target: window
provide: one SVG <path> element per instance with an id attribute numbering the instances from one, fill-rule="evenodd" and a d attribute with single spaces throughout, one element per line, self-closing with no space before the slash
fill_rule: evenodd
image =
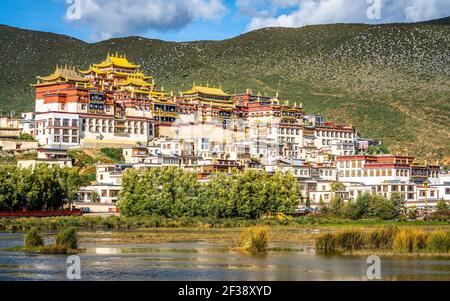
<path id="1" fill-rule="evenodd" d="M 450 194 L 450 188 L 446 188 L 445 190 L 445 194 L 448 195 Z"/>

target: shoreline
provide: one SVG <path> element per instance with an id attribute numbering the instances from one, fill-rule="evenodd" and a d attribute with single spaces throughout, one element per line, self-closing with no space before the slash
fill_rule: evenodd
<path id="1" fill-rule="evenodd" d="M 109 217 L 98 216 L 94 217 L 90 216 L 83 216 L 77 217 L 73 216 L 71 217 L 25 218 L 0 218 L 0 231 L 9 232 L 20 232 L 35 227 L 41 230 L 56 230 L 69 227 L 74 227 L 80 229 L 103 230 L 131 230 L 174 229 L 221 229 L 244 228 L 255 226 L 282 227 L 293 227 L 298 228 L 319 227 L 332 228 L 365 227 L 370 228 L 393 225 L 403 227 L 450 227 L 450 222 L 446 221 L 392 220 L 377 220 L 373 219 L 353 220 L 341 219 L 332 217 L 306 216 L 293 218 L 292 221 L 271 219 L 260 219 L 252 220 L 236 218 L 222 219 L 216 219 L 196 217 L 192 218 L 169 218 L 153 216 L 143 217 L 108 216 Z"/>

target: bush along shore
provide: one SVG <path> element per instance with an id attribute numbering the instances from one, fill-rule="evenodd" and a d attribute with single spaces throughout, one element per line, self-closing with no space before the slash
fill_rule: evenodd
<path id="1" fill-rule="evenodd" d="M 79 252 L 78 245 L 78 239 L 77 230 L 74 228 L 69 228 L 61 231 L 57 233 L 55 243 L 49 245 L 45 245 L 44 240 L 42 236 L 36 228 L 30 228 L 25 234 L 24 243 L 23 247 L 14 248 L 9 251 L 22 251 L 28 253 L 32 253 L 52 255 L 63 254 L 75 254 Z"/>
<path id="2" fill-rule="evenodd" d="M 357 220 L 350 220 L 328 216 L 314 215 L 298 217 L 289 220 L 267 219 L 219 218 L 195 217 L 167 218 L 154 215 L 148 216 L 137 216 L 131 217 L 121 216 L 99 217 L 78 216 L 62 217 L 36 218 L 6 218 L 0 219 L 0 231 L 20 232 L 24 232 L 32 228 L 36 228 L 40 230 L 57 230 L 72 227 L 83 229 L 93 229 L 130 230 L 164 228 L 242 228 L 261 225 L 272 226 L 362 226 L 375 227 L 380 224 L 385 225 L 414 226 L 448 226 L 449 222 L 429 221 L 411 221 L 397 220 L 383 221 L 375 219 Z"/>
<path id="3" fill-rule="evenodd" d="M 377 253 L 397 255 L 403 255 L 407 254 L 418 255 L 441 255 L 450 256 L 450 231 L 442 231 L 426 232 L 421 230 L 400 228 L 395 226 L 382 226 L 368 232 L 364 232 L 355 230 L 350 230 L 332 234 L 323 234 L 316 238 L 316 248 L 319 253 L 326 254 L 346 254 Z"/>

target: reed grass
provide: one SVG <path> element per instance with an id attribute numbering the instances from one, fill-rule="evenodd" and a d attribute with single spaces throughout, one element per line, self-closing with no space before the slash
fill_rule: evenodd
<path id="1" fill-rule="evenodd" d="M 372 231 L 367 234 L 367 245 L 372 248 L 377 249 L 391 249 L 393 246 L 393 242 L 395 237 L 399 231 L 399 228 L 396 226 L 381 226 Z"/>
<path id="2" fill-rule="evenodd" d="M 425 250 L 426 247 L 427 235 L 425 232 L 418 230 L 401 230 L 395 237 L 393 243 L 393 248 L 398 251 L 411 253 L 414 252 L 419 252 Z"/>
<path id="3" fill-rule="evenodd" d="M 25 235 L 24 241 L 25 245 L 26 248 L 30 248 L 44 246 L 44 241 L 41 235 L 39 234 L 37 229 L 36 228 L 32 228 L 26 232 Z"/>
<path id="4" fill-rule="evenodd" d="M 428 235 L 428 237 L 426 241 L 427 250 L 430 252 L 446 253 L 450 252 L 450 232 L 437 231 L 439 232 L 434 232 Z"/>
<path id="5" fill-rule="evenodd" d="M 253 254 L 264 253 L 267 251 L 269 242 L 269 229 L 266 227 L 259 226 L 257 227 L 251 227 L 242 231 L 240 239 L 241 245 L 241 249 L 253 253 Z"/>
<path id="6" fill-rule="evenodd" d="M 326 234 L 319 236 L 316 242 L 316 247 L 318 251 L 327 254 L 340 252 L 351 251 L 349 252 L 363 249 L 365 245 L 365 237 L 363 233 L 359 231 L 354 230 L 346 231 L 334 234 Z"/>
<path id="7" fill-rule="evenodd" d="M 448 254 L 450 251 L 450 232 L 436 231 L 428 233 L 421 230 L 409 229 L 405 229 L 401 230 L 397 227 L 393 226 L 387 227 L 380 227 L 366 233 L 359 231 L 349 230 L 333 234 L 325 234 L 319 235 L 316 239 L 316 248 L 319 253 L 329 254 L 336 253 L 351 253 L 357 251 L 377 251 L 388 252 L 392 251 L 398 253 L 421 254 Z"/>
<path id="8" fill-rule="evenodd" d="M 78 248 L 78 241 L 77 232 L 75 228 L 70 228 L 63 230 L 57 234 L 55 246 L 57 248 L 66 248 L 69 250 L 74 250 Z"/>

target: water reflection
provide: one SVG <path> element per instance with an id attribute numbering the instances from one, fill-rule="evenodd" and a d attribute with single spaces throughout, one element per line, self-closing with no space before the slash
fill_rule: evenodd
<path id="1" fill-rule="evenodd" d="M 108 245 L 108 242 L 80 245 L 87 251 L 81 255 L 82 280 L 228 280 L 232 281 L 247 280 L 251 281 L 292 280 L 365 280 L 367 266 L 365 257 L 355 256 L 320 256 L 310 247 L 287 244 L 279 244 L 271 245 L 271 251 L 267 255 L 254 256 L 231 250 L 227 245 L 193 242 L 154 244 L 118 244 Z M 66 256 L 56 256 L 32 255 L 15 252 L 0 251 L 0 280 L 66 280 Z M 450 280 L 450 260 L 441 258 L 421 258 L 387 257 L 382 259 L 382 280 Z M 23 235 L 0 233 L 0 248 L 7 248 L 23 245 Z"/>

